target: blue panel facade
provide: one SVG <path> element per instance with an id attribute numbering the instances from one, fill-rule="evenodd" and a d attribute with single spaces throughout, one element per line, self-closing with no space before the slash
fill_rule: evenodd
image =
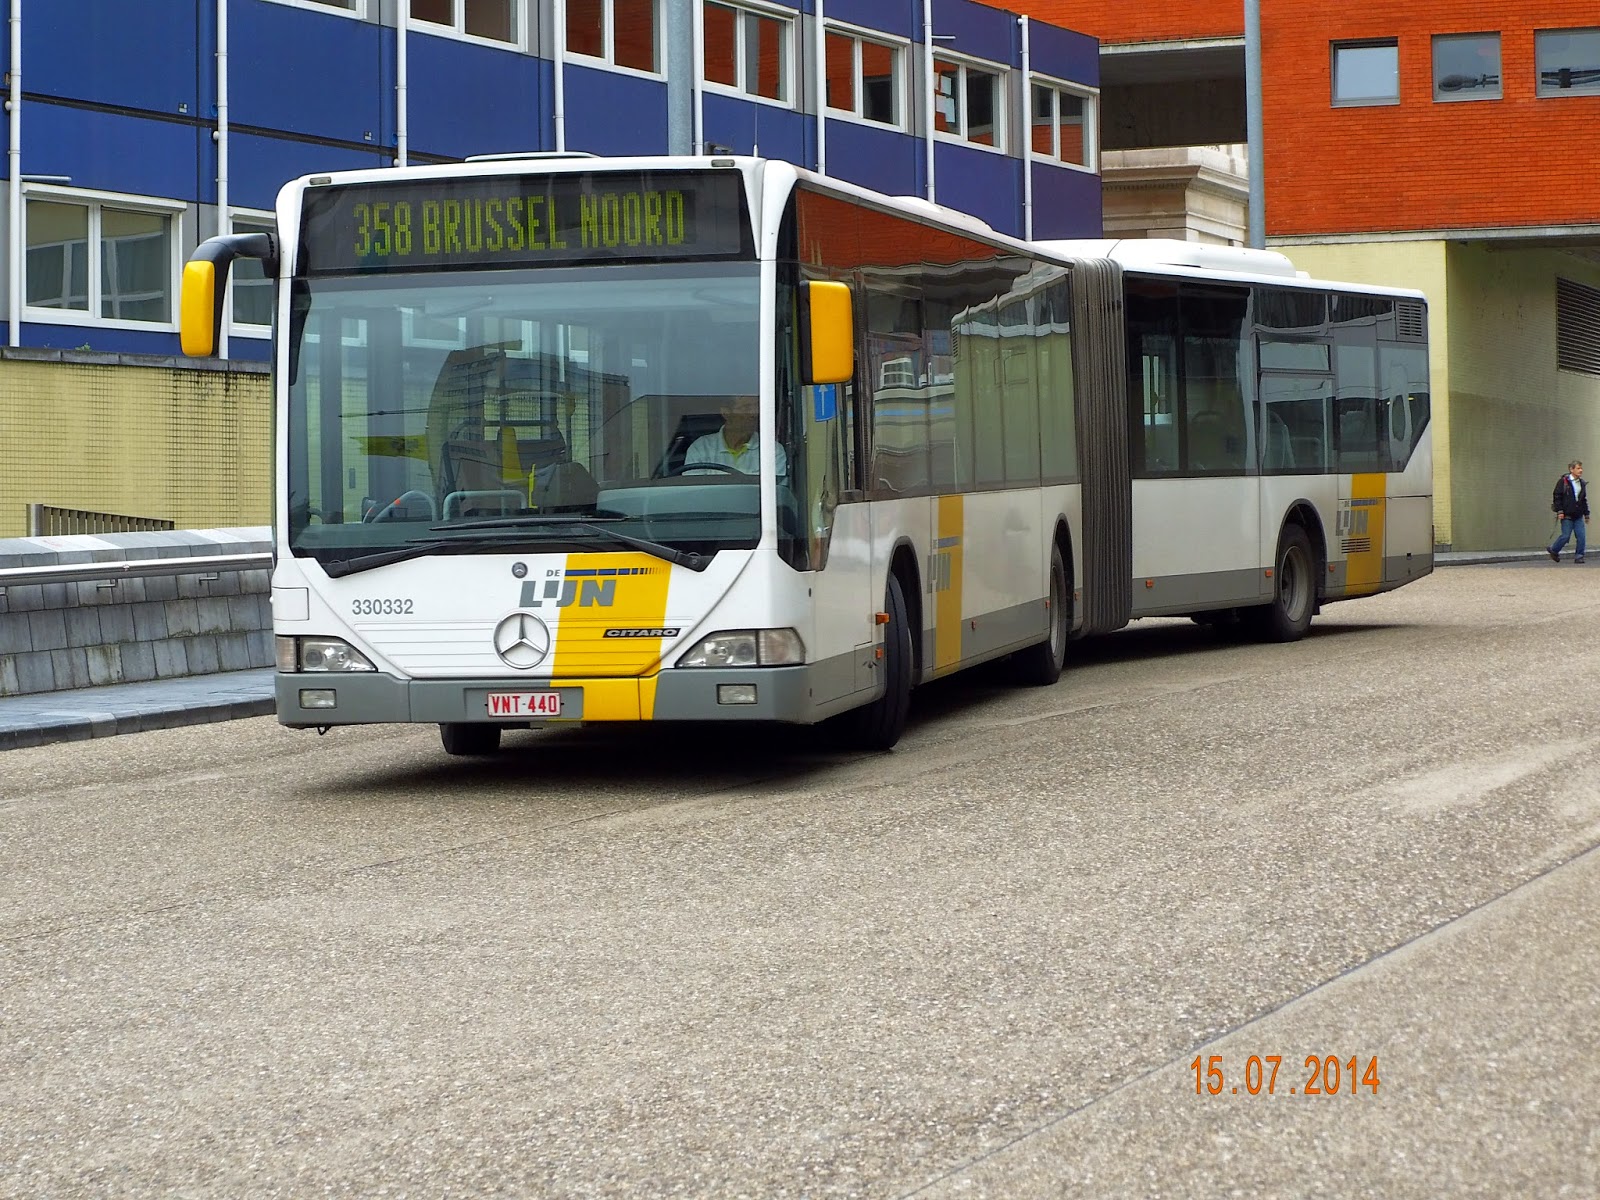
<path id="1" fill-rule="evenodd" d="M 291 139 L 235 133 L 230 140 L 230 203 L 236 207 L 271 210 L 282 185 L 289 180 L 304 174 L 391 166 L 392 158 L 386 151 L 371 153 Z"/>
<path id="2" fill-rule="evenodd" d="M 347 142 L 393 146 L 394 136 L 393 32 L 371 23 L 257 0 L 232 0 L 229 11 L 229 102 L 231 123 Z"/>
<path id="3" fill-rule="evenodd" d="M 933 0 L 933 28 L 937 41 L 936 48 L 942 48 L 1002 64 L 1020 65 L 1020 33 L 1016 14 L 968 0 Z"/>
<path id="4" fill-rule="evenodd" d="M 953 143 L 939 142 L 935 149 L 935 182 L 937 203 L 975 215 L 1001 232 L 1017 236 L 1022 234 L 1022 193 L 1021 160 Z"/>
<path id="5" fill-rule="evenodd" d="M 565 97 L 566 147 L 606 155 L 656 154 L 664 151 L 669 143 L 666 83 L 615 72 L 566 65 L 564 81 Z"/>
<path id="6" fill-rule="evenodd" d="M 1037 22 L 1030 22 L 1029 31 L 1030 66 L 1033 71 L 1067 81 L 1094 87 L 1099 87 L 1099 40 L 1082 34 Z"/>
<path id="7" fill-rule="evenodd" d="M 806 167 L 815 167 L 813 118 L 789 109 L 707 93 L 703 103 L 703 128 L 705 141 L 723 146 L 738 154 L 759 153 L 763 156 L 784 159 Z"/>
<path id="8" fill-rule="evenodd" d="M 827 174 L 890 195 L 925 195 L 923 142 L 913 136 L 853 122 L 832 120 L 826 128 Z"/>
<path id="9" fill-rule="evenodd" d="M 911 39 L 920 42 L 922 38 L 922 13 L 920 0 L 827 0 L 824 11 L 825 20 L 843 22 Z"/>
<path id="10" fill-rule="evenodd" d="M 1103 230 L 1102 190 L 1099 176 L 1090 173 L 1037 162 L 1033 164 L 1033 237 L 1040 240 L 1078 238 L 1100 238 Z"/>
<path id="11" fill-rule="evenodd" d="M 33 101 L 23 105 L 23 170 L 29 175 L 69 175 L 73 187 L 193 201 L 197 199 L 197 142 L 208 135 L 192 125 Z"/>
<path id="12" fill-rule="evenodd" d="M 170 114 L 198 114 L 199 38 L 195 0 L 28 0 L 23 7 L 23 56 L 25 88 L 28 93 L 91 101 Z"/>
<path id="13" fill-rule="evenodd" d="M 178 335 L 171 333 L 148 333 L 130 330 L 23 322 L 20 331 L 20 344 L 27 347 L 63 350 L 89 350 L 108 353 L 180 356 L 181 352 Z"/>
<path id="14" fill-rule="evenodd" d="M 418 152 L 455 158 L 475 154 L 554 149 L 551 114 L 552 71 L 546 60 L 433 36 L 413 33 L 408 38 L 408 101 L 409 145 Z"/>

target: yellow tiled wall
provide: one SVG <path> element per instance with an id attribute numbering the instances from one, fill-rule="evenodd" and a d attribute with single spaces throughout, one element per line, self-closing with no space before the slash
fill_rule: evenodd
<path id="1" fill-rule="evenodd" d="M 174 521 L 178 529 L 261 526 L 272 522 L 271 386 L 267 374 L 169 367 L 8 359 L 0 362 L 0 538 L 25 535 L 29 502 Z"/>

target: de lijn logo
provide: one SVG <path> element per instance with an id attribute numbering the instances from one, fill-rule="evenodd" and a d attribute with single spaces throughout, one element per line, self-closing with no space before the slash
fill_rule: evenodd
<path id="1" fill-rule="evenodd" d="M 625 567 L 570 570 L 558 575 L 554 573 L 542 581 L 524 581 L 521 586 L 519 607 L 534 609 L 546 607 L 565 608 L 573 606 L 584 607 L 612 607 L 615 602 L 617 583 L 620 577 L 648 575 L 654 572 L 650 567 Z"/>

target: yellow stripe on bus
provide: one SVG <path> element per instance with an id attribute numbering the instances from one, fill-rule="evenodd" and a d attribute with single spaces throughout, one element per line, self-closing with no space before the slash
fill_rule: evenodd
<path id="1" fill-rule="evenodd" d="M 1362 548 L 1346 552 L 1346 574 L 1347 594 L 1352 596 L 1372 594 L 1380 590 L 1383 580 L 1386 514 L 1386 476 L 1381 473 L 1364 473 L 1352 475 L 1351 496 L 1352 529 L 1347 533 L 1347 540 Z M 1359 524 L 1355 519 L 1359 512 L 1365 519 Z"/>
<path id="2" fill-rule="evenodd" d="M 665 618 L 672 566 L 651 554 L 623 553 L 567 555 L 562 593 L 569 598 L 556 624 L 552 679 L 585 679 L 584 713 L 587 720 L 636 720 L 648 716 L 654 704 L 654 685 L 652 681 L 648 704 L 642 704 L 638 678 L 658 669 L 663 639 L 642 632 L 662 628 Z"/>
<path id="3" fill-rule="evenodd" d="M 933 557 L 931 593 L 935 609 L 935 675 L 954 669 L 961 659 L 962 639 L 962 587 L 964 548 L 964 495 L 950 495 L 938 497 L 936 543 Z"/>

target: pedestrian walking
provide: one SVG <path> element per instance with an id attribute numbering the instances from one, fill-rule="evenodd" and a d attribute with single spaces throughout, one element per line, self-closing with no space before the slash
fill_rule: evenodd
<path id="1" fill-rule="evenodd" d="M 1552 560 L 1559 562 L 1561 552 L 1570 537 L 1575 538 L 1575 563 L 1585 562 L 1586 525 L 1590 517 L 1586 486 L 1583 481 L 1583 463 L 1575 459 L 1569 465 L 1567 473 L 1559 478 L 1553 491 L 1552 508 L 1560 524 L 1560 536 L 1546 549 Z"/>

